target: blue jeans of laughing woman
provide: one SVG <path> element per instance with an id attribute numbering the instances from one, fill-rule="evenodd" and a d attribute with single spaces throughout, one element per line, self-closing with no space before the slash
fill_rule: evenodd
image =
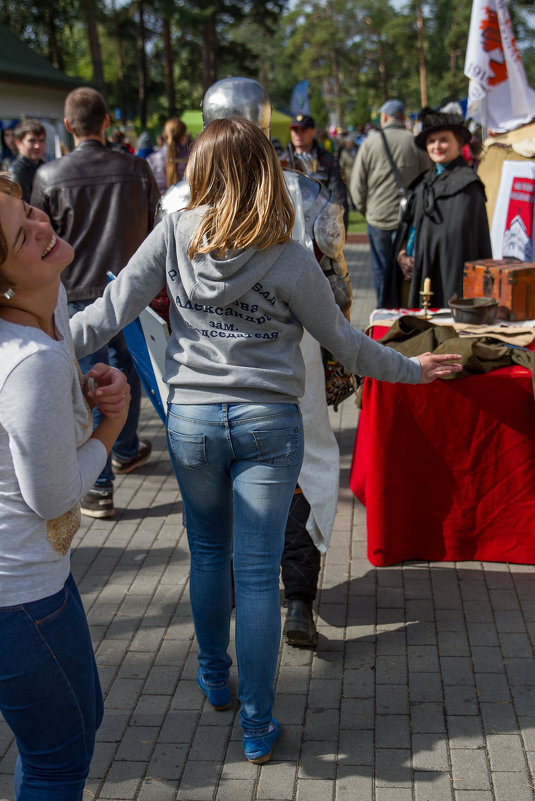
<path id="1" fill-rule="evenodd" d="M 234 572 L 236 613 L 235 636 L 239 684 L 240 721 L 245 734 L 261 734 L 268 732 L 274 700 L 274 681 L 280 641 L 279 571 L 287 516 L 303 459 L 303 434 L 301 416 L 296 404 L 223 403 L 200 405 L 169 404 L 167 425 L 169 451 L 182 496 L 191 558 L 190 593 L 194 623 L 199 649 L 199 668 L 207 685 L 216 689 L 227 685 L 231 661 L 228 652 L 232 603 L 231 568 Z"/>
<path id="2" fill-rule="evenodd" d="M 8 607 L 0 607 L 0 710 L 15 735 L 19 752 L 15 775 L 15 801 L 82 801 L 84 787 L 93 753 L 96 730 L 102 721 L 103 705 L 99 681 L 85 614 L 74 579 L 70 575 L 64 586 L 58 593 L 37 601 Z"/>

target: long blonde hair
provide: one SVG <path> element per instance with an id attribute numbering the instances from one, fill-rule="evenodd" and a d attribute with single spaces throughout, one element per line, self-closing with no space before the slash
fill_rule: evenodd
<path id="1" fill-rule="evenodd" d="M 187 129 L 185 124 L 177 117 L 172 117 L 164 124 L 163 135 L 164 140 L 167 144 L 167 149 L 165 165 L 165 171 L 167 186 L 170 187 L 179 181 L 182 177 L 184 170 L 179 171 L 179 163 L 183 161 L 179 153 L 179 146 L 182 144 L 188 145 L 183 142 L 186 138 Z"/>
<path id="2" fill-rule="evenodd" d="M 186 170 L 191 192 L 190 209 L 205 205 L 209 207 L 192 235 L 188 250 L 189 257 L 210 252 L 222 254 L 252 247 L 261 250 L 290 240 L 295 216 L 294 209 L 286 188 L 280 164 L 272 144 L 261 130 L 245 118 L 233 117 L 213 120 L 203 131 L 194 144 Z"/>

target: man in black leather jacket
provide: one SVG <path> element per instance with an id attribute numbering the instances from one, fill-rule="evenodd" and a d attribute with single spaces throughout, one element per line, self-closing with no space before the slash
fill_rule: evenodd
<path id="1" fill-rule="evenodd" d="M 73 135 L 75 148 L 71 153 L 40 167 L 35 176 L 31 199 L 32 204 L 44 210 L 50 217 L 54 230 L 74 247 L 76 258 L 61 276 L 67 291 L 71 316 L 84 308 L 102 294 L 107 283 L 107 270 L 116 274 L 123 268 L 153 227 L 159 192 L 150 168 L 144 159 L 107 148 L 105 134 L 110 122 L 104 98 L 92 88 L 82 87 L 70 92 L 65 101 L 65 125 Z M 138 439 L 137 432 L 141 388 L 121 333 L 104 349 L 79 361 L 84 374 L 98 361 L 108 362 L 124 371 L 131 386 L 132 398 L 127 422 L 116 443 L 111 457 L 94 487 L 82 501 L 82 512 L 88 516 L 101 518 L 113 516 L 113 471 L 126 474 L 150 457 L 151 443 Z"/>

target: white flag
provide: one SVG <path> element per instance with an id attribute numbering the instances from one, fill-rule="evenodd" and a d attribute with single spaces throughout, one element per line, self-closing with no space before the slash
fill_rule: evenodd
<path id="1" fill-rule="evenodd" d="M 506 0 L 473 0 L 472 13 L 464 72 L 470 80 L 469 87 L 467 116 L 479 122 L 494 132 L 501 133 L 511 130 L 529 122 L 535 117 L 535 91 L 529 87 L 512 28 Z M 483 107 L 486 97 L 486 113 Z"/>

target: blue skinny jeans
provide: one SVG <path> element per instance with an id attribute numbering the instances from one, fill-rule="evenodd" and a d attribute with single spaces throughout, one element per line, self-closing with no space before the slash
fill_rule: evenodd
<path id="1" fill-rule="evenodd" d="M 228 682 L 231 660 L 228 654 L 232 600 L 231 570 L 234 570 L 236 616 L 235 639 L 239 684 L 240 720 L 244 733 L 260 735 L 268 731 L 274 700 L 274 681 L 280 642 L 279 574 L 286 522 L 303 457 L 303 430 L 300 412 L 296 404 L 223 403 L 200 405 L 169 404 L 167 426 L 169 451 L 182 496 L 191 559 L 190 596 L 199 653 L 199 667 L 206 683 L 217 689 Z"/>
<path id="2" fill-rule="evenodd" d="M 16 738 L 19 754 L 15 775 L 15 801 L 81 801 L 94 749 L 95 735 L 103 717 L 103 701 L 85 613 L 74 579 L 70 575 L 63 588 L 53 595 L 30 603 L 0 608 L 0 710 Z"/>

